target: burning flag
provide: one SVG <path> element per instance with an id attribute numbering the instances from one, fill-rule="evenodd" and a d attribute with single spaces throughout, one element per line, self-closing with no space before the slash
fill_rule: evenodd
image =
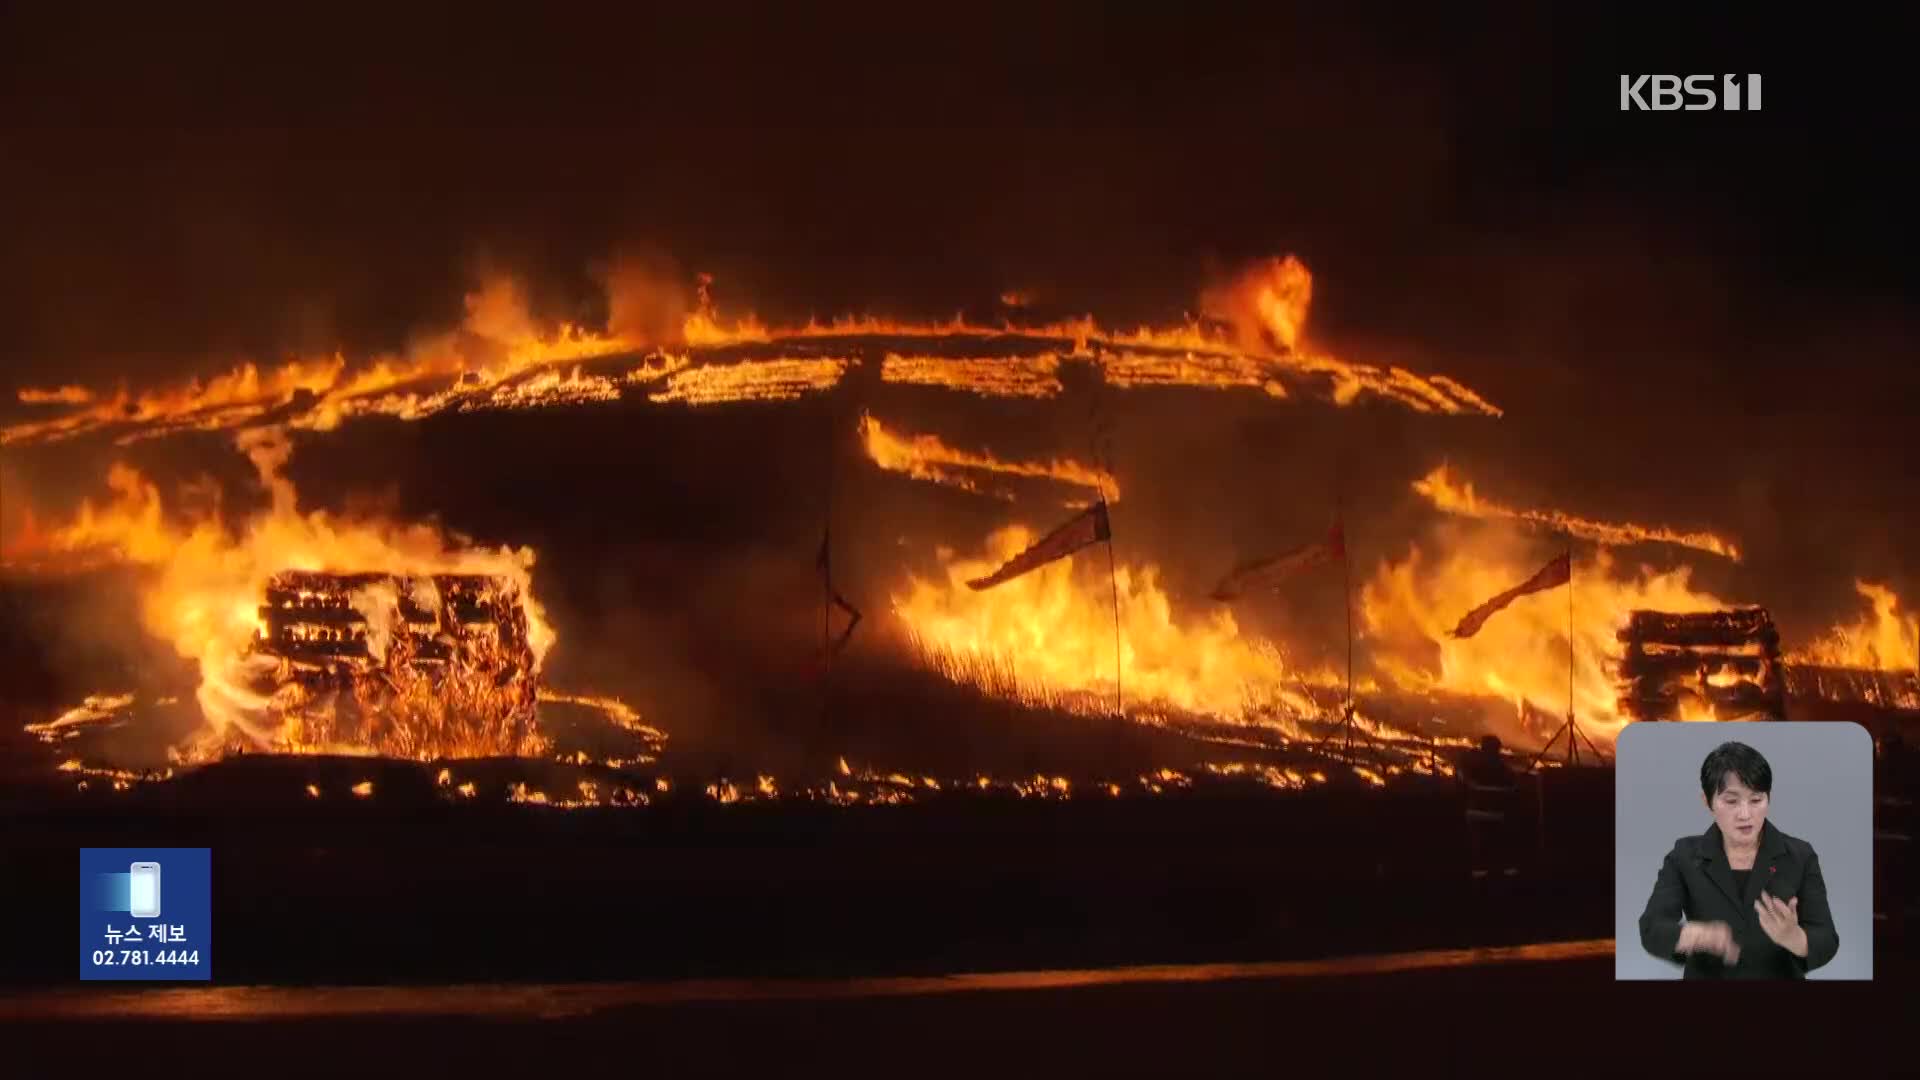
<path id="1" fill-rule="evenodd" d="M 847 615 L 849 620 L 837 639 L 827 646 L 823 660 L 829 660 L 844 648 L 854 629 L 862 619 L 862 613 L 833 588 L 831 573 L 830 546 L 830 531 L 824 533 L 815 564 L 823 579 L 824 589 L 829 603 Z"/>
<path id="2" fill-rule="evenodd" d="M 1102 499 L 1054 530 L 1041 540 L 1011 559 L 990 575 L 966 582 L 969 588 L 977 591 L 993 587 L 1096 543 L 1111 540 L 1107 503 Z"/>
<path id="3" fill-rule="evenodd" d="M 1473 636 L 1492 615 L 1508 606 L 1512 601 L 1526 595 L 1547 590 L 1570 582 L 1570 552 L 1554 559 L 1526 581 L 1490 599 L 1464 616 L 1452 632 L 1454 638 L 1467 638 Z"/>
<path id="4" fill-rule="evenodd" d="M 1343 560 L 1345 556 L 1343 526 L 1337 521 L 1323 539 L 1306 544 L 1281 554 L 1242 563 L 1221 580 L 1211 594 L 1213 600 L 1224 603 L 1237 599 L 1250 588 L 1271 587 L 1297 571 L 1324 564 Z"/>

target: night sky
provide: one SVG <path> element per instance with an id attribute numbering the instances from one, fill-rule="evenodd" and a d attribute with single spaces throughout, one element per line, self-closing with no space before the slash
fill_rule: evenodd
<path id="1" fill-rule="evenodd" d="M 1134 419 L 1122 452 L 1166 515 L 1222 518 L 1236 545 L 1267 543 L 1321 518 L 1326 461 L 1376 448 L 1382 506 L 1443 456 L 1507 501 L 1733 533 L 1752 554 L 1729 591 L 1823 618 L 1857 614 L 1851 578 L 1869 575 L 1920 598 L 1912 427 L 1919 406 L 1911 105 L 1879 27 L 1653 15 L 1604 25 L 1517 6 L 1388 16 L 1121 14 L 1092 7 L 727 12 L 688 8 L 619 22 L 591 8 L 559 20 L 451 7 L 431 17 L 318 12 L 44 26 L 15 15 L 4 31 L 0 390 L 59 382 L 165 381 L 293 351 L 402 349 L 414 330 L 455 325 L 476 271 L 491 266 L 526 276 L 543 314 L 591 318 L 597 269 L 621 253 L 649 252 L 715 275 L 721 307 L 779 318 L 856 311 L 938 317 L 1020 287 L 1050 308 L 1118 321 L 1179 318 L 1211 271 L 1246 258 L 1296 252 L 1316 274 L 1310 337 L 1341 354 L 1452 374 L 1508 411 L 1500 421 L 1407 419 L 1300 404 L 1234 406 L 1227 434 L 1185 402 Z M 1763 113 L 1617 112 L 1621 71 L 1763 72 Z M 1159 475 L 1155 454 L 1210 435 L 1198 476 Z M 1299 510 L 1248 525 L 1248 487 Z M 47 468 L 32 448 L 8 452 L 20 475 Z M 405 498 L 435 501 L 424 478 Z"/>

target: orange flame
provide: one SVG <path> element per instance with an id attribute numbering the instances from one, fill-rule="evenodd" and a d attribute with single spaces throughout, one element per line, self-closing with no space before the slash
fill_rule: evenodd
<path id="1" fill-rule="evenodd" d="M 1274 346 L 1291 351 L 1300 345 L 1312 297 L 1312 277 L 1306 267 L 1292 255 L 1253 264 L 1228 284 L 1208 290 L 1202 297 L 1202 308 L 1210 315 L 1227 320 L 1235 327 L 1244 348 L 1257 352 Z"/>
<path id="2" fill-rule="evenodd" d="M 1435 558 L 1414 545 L 1404 560 L 1384 561 L 1361 592 L 1360 605 L 1374 663 L 1392 682 L 1413 693 L 1435 690 L 1514 701 L 1520 706 L 1563 715 L 1570 698 L 1584 733 L 1611 738 L 1627 721 L 1618 711 L 1610 665 L 1619 656 L 1618 632 L 1633 610 L 1646 609 L 1684 613 L 1724 609 L 1727 603 L 1692 586 L 1687 568 L 1661 573 L 1645 567 L 1626 571 L 1602 548 L 1591 561 L 1575 560 L 1570 586 L 1520 598 L 1493 617 L 1471 638 L 1455 639 L 1450 635 L 1462 614 L 1531 575 L 1551 555 L 1502 537 L 1480 536 Z M 1574 649 L 1570 676 L 1568 646 L 1570 625 Z"/>
<path id="3" fill-rule="evenodd" d="M 1899 598 L 1889 586 L 1856 580 L 1856 592 L 1871 603 L 1871 613 L 1852 623 L 1836 627 L 1804 648 L 1788 655 L 1788 662 L 1876 671 L 1897 671 L 1920 670 L 1920 614 L 1902 612 Z"/>
<path id="4" fill-rule="evenodd" d="M 1703 703 L 1695 699 L 1681 699 L 1678 714 L 1680 722 L 1717 722 L 1719 718 L 1715 706 L 1710 703 Z"/>
<path id="5" fill-rule="evenodd" d="M 987 453 L 970 452 L 950 447 L 935 435 L 915 435 L 891 431 L 870 415 L 863 415 L 859 429 L 868 458 L 881 468 L 923 480 L 976 493 L 1011 499 L 1010 493 L 984 490 L 977 475 L 1045 478 L 1089 490 L 1093 498 L 1104 494 L 1111 504 L 1119 501 L 1120 488 L 1112 475 L 1105 470 L 1065 458 L 1044 462 L 1005 461 Z"/>
<path id="6" fill-rule="evenodd" d="M 149 437 L 177 430 L 222 430 L 250 423 L 304 394 L 310 397 L 325 419 L 305 426 L 325 427 L 342 417 L 370 410 L 360 400 L 430 378 L 458 376 L 468 389 L 492 386 L 543 367 L 635 350 L 636 342 L 563 324 L 551 333 L 541 333 L 529 311 L 523 288 L 510 278 L 493 278 L 466 297 L 467 317 L 460 332 L 427 338 L 407 357 L 384 356 L 351 373 L 344 357 L 294 359 L 268 371 L 249 361 L 211 379 L 134 393 L 123 388 L 109 395 L 81 390 L 83 407 L 67 415 L 0 428 L 0 444 L 60 439 L 110 427 L 131 427 L 130 438 Z M 54 391 L 26 390 L 21 397 L 73 399 L 72 387 Z"/>
<path id="7" fill-rule="evenodd" d="M 952 388 L 988 396 L 1046 397 L 1060 392 L 1056 369 L 1065 360 L 1090 363 L 1114 385 L 1255 388 L 1275 397 L 1290 396 L 1290 378 L 1324 380 L 1341 406 L 1371 395 L 1426 413 L 1500 415 L 1500 410 L 1452 378 L 1351 362 L 1306 350 L 1303 337 L 1312 278 L 1297 258 L 1255 264 L 1228 285 L 1208 292 L 1202 302 L 1228 325 L 1222 328 L 1197 321 L 1125 331 L 1101 327 L 1091 316 L 1035 324 L 906 321 L 861 315 L 776 328 L 749 314 L 727 321 L 716 312 L 705 275 L 692 305 L 647 275 L 609 280 L 609 328 L 596 330 L 563 323 L 548 328 L 531 314 L 524 288 L 510 277 L 490 277 L 466 298 L 466 318 L 458 331 L 426 336 L 404 355 L 376 356 L 351 367 L 344 356 L 294 358 L 270 369 L 248 361 L 210 379 L 157 389 L 100 391 L 79 387 L 24 390 L 22 401 L 73 406 L 68 413 L 0 428 L 0 444 L 57 440 L 106 429 L 123 431 L 122 442 L 187 430 L 225 430 L 263 421 L 276 410 L 288 409 L 295 427 L 326 431 L 346 419 L 373 414 L 416 420 L 448 408 L 518 408 L 612 400 L 624 385 L 670 376 L 673 381 L 653 401 L 701 404 L 746 400 L 786 400 L 834 386 L 851 360 L 813 356 L 822 338 L 847 339 L 848 352 L 891 351 L 883 364 L 882 380 Z M 959 338 L 1033 345 L 1035 353 L 997 361 L 974 356 L 944 357 L 930 344 L 924 356 L 896 352 L 899 339 Z M 695 365 L 686 351 L 784 343 L 797 347 L 787 358 Z M 576 370 L 564 377 L 547 369 L 630 353 L 649 356 L 622 378 Z"/>
<path id="8" fill-rule="evenodd" d="M 1699 550 L 1739 561 L 1741 555 L 1734 543 L 1708 532 L 1683 533 L 1661 527 L 1634 524 L 1597 522 L 1555 510 L 1525 510 L 1511 508 L 1477 495 L 1471 483 L 1457 475 L 1444 463 L 1413 483 L 1413 490 L 1424 497 L 1436 508 L 1449 513 L 1480 519 L 1507 519 L 1530 522 L 1603 544 L 1616 546 L 1644 543 L 1663 543 Z"/>
<path id="9" fill-rule="evenodd" d="M 207 726 L 191 740 L 196 752 L 240 742 L 264 749 L 355 752 L 357 748 L 310 745 L 284 721 L 275 701 L 254 688 L 253 679 L 276 660 L 252 649 L 263 627 L 259 610 L 269 580 L 283 571 L 355 572 L 371 569 L 396 575 L 473 574 L 503 578 L 517 590 L 528 619 L 527 639 L 537 668 L 556 638 L 531 590 L 532 550 L 455 547 L 434 528 L 375 520 L 342 520 L 322 511 L 300 512 L 292 484 L 280 474 L 293 450 L 281 429 L 245 430 L 235 442 L 254 464 L 261 484 L 271 493 L 271 505 L 232 532 L 213 519 L 181 524 L 167 518 L 157 487 L 130 468 L 118 464 L 108 473 L 115 500 L 99 506 L 87 500 L 71 525 L 48 532 L 49 550 L 81 557 L 105 555 L 146 569 L 148 576 L 139 599 L 144 627 L 200 667 L 197 697 Z M 421 746 L 418 754 L 430 757 L 445 747 Z"/>
<path id="10" fill-rule="evenodd" d="M 655 746 L 664 744 L 668 739 L 667 733 L 645 722 L 637 711 L 619 699 L 605 696 L 573 694 L 542 688 L 537 698 L 542 702 L 578 705 L 599 710 L 605 717 L 618 726 L 639 736 Z"/>
<path id="11" fill-rule="evenodd" d="M 948 675 L 1004 696 L 1035 698 L 1061 707 L 1110 708 L 1114 702 L 1115 634 L 1108 583 L 1076 572 L 1075 559 L 1059 561 L 990 589 L 975 592 L 964 583 L 990 572 L 1038 538 L 1027 526 L 1012 526 L 992 533 L 980 558 L 961 559 L 942 549 L 944 580 L 924 580 L 914 575 L 891 597 L 893 610 L 923 654 Z M 1186 622 L 1177 619 L 1154 566 L 1116 566 L 1112 583 L 1120 608 L 1120 676 L 1131 708 L 1166 708 L 1243 720 L 1259 709 L 1278 706 L 1297 714 L 1317 714 L 1319 709 L 1298 690 L 1301 681 L 1272 646 L 1242 636 L 1231 611 L 1219 608 Z"/>

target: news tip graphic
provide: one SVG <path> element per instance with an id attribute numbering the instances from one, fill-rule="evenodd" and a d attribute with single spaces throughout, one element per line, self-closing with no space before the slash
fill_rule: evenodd
<path id="1" fill-rule="evenodd" d="M 211 867 L 210 848 L 81 848 L 80 853 L 80 978 L 84 981 L 211 981 Z"/>

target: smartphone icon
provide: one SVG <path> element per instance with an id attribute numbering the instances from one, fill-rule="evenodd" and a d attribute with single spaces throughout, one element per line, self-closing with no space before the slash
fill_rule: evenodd
<path id="1" fill-rule="evenodd" d="M 133 862 L 130 867 L 130 912 L 134 917 L 145 918 L 159 917 L 161 911 L 160 896 L 160 864 L 156 862 Z"/>

